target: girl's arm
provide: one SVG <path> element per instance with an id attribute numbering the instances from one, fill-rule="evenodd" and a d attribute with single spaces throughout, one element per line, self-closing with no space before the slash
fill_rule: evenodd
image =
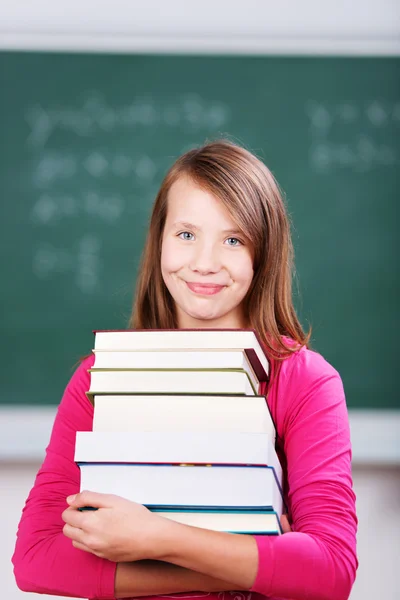
<path id="1" fill-rule="evenodd" d="M 118 563 L 116 571 L 115 584 L 115 598 L 127 598 L 143 596 L 152 596 L 196 591 L 209 592 L 229 591 L 233 589 L 233 584 L 175 565 L 159 561 L 143 560 L 130 563 Z"/>
<path id="2" fill-rule="evenodd" d="M 285 364 L 280 377 L 278 405 L 286 407 L 280 417 L 283 424 L 280 433 L 284 440 L 284 451 L 287 461 L 289 494 L 288 501 L 294 531 L 278 537 L 229 535 L 180 525 L 174 528 L 174 536 L 166 539 L 161 547 L 162 559 L 219 578 L 231 581 L 240 589 L 249 589 L 267 596 L 276 596 L 298 600 L 345 600 L 349 597 L 358 564 L 356 553 L 356 536 L 357 522 L 351 474 L 351 450 L 348 417 L 342 382 L 337 372 L 318 354 L 303 350 Z"/>
<path id="3" fill-rule="evenodd" d="M 79 491 L 79 469 L 74 462 L 75 435 L 77 430 L 90 430 L 92 426 L 93 409 L 84 392 L 89 389 L 89 375 L 86 370 L 94 363 L 91 357 L 81 363 L 68 384 L 58 409 L 46 455 L 24 507 L 18 529 L 15 550 L 12 558 L 16 583 L 20 589 L 38 593 L 89 597 L 114 598 L 115 565 L 111 562 L 76 550 L 62 533 L 63 523 L 61 516 L 67 506 L 66 497 Z"/>
<path id="4" fill-rule="evenodd" d="M 25 505 L 19 525 L 13 561 L 15 578 L 19 588 L 24 591 L 48 594 L 82 597 L 115 598 L 115 583 L 120 597 L 131 597 L 152 595 L 156 593 L 171 593 L 195 591 L 231 590 L 233 585 L 181 567 L 153 561 L 140 561 L 130 564 L 119 564 L 74 548 L 71 542 L 63 533 L 62 513 L 67 508 L 66 497 L 79 491 L 80 482 L 79 469 L 73 461 L 76 430 L 84 431 L 92 429 L 93 409 L 84 392 L 89 389 L 89 375 L 86 370 L 92 366 L 93 358 L 88 358 L 80 365 L 68 384 L 57 412 L 49 445 L 46 450 L 46 456 Z"/>

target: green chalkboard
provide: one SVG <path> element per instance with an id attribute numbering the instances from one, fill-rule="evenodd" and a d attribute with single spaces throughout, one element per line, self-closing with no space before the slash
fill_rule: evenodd
<path id="1" fill-rule="evenodd" d="M 350 408 L 398 408 L 397 369 L 399 276 L 397 266 L 400 145 L 400 58 L 162 56 L 1 52 L 0 57 L 0 186 L 1 294 L 0 399 L 2 404 L 57 404 L 77 359 L 92 350 L 92 329 L 126 327 L 136 274 L 152 201 L 165 172 L 177 156 L 194 145 L 225 134 L 258 154 L 271 168 L 285 192 L 292 219 L 300 294 L 295 298 L 304 325 L 313 324 L 313 345 L 342 373 Z"/>

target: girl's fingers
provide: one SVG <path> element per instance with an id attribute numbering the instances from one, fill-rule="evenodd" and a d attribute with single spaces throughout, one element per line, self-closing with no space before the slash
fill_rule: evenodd
<path id="1" fill-rule="evenodd" d="M 70 507 L 65 510 L 61 515 L 64 522 L 73 527 L 79 528 L 81 529 L 82 527 L 84 514 L 80 512 L 75 509 L 73 509 Z"/>
<path id="2" fill-rule="evenodd" d="M 88 547 L 84 544 L 75 540 L 73 540 L 72 543 L 72 545 L 76 548 L 86 552 L 94 554 L 93 553 L 93 551 Z"/>
<path id="3" fill-rule="evenodd" d="M 81 543 L 85 534 L 82 530 L 67 523 L 63 526 L 63 534 L 70 539 L 77 542 Z"/>
<path id="4" fill-rule="evenodd" d="M 286 514 L 283 514 L 280 520 L 283 532 L 283 533 L 287 533 L 292 531 Z"/>
<path id="5" fill-rule="evenodd" d="M 107 494 L 102 494 L 85 490 L 77 494 L 70 496 L 68 496 L 66 500 L 70 507 L 76 508 L 89 507 L 100 508 L 105 507 L 109 507 L 112 503 L 115 497 L 111 495 Z"/>

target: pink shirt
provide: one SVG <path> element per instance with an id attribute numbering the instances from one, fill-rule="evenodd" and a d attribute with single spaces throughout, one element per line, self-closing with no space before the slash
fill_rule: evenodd
<path id="1" fill-rule="evenodd" d="M 356 553 L 356 536 L 357 522 L 351 474 L 351 449 L 347 411 L 342 383 L 338 373 L 318 354 L 304 348 L 278 365 L 272 365 L 272 380 L 267 399 L 277 430 L 277 449 L 282 461 L 285 479 L 285 495 L 292 521 L 293 532 L 278 537 L 256 536 L 259 554 L 258 572 L 250 592 L 209 594 L 198 592 L 168 595 L 173 598 L 206 597 L 210 600 L 227 600 L 236 597 L 245 600 L 285 599 L 298 600 L 346 600 L 349 596 L 358 564 Z M 93 363 L 93 356 L 80 363 L 67 386 L 58 410 L 46 456 L 27 500 L 19 526 L 13 562 L 17 584 L 24 591 L 92 598 L 114 599 L 114 580 L 116 564 L 74 548 L 70 540 L 63 535 L 61 514 L 66 507 L 66 497 L 80 490 L 80 472 L 73 459 L 76 431 L 92 430 L 93 408 L 85 394 L 90 385 L 87 370 Z"/>

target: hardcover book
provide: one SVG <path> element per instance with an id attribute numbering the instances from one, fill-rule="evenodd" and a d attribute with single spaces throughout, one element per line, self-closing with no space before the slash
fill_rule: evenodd
<path id="1" fill-rule="evenodd" d="M 94 330 L 95 337 L 94 350 L 116 350 L 120 351 L 133 350 L 210 350 L 220 349 L 229 350 L 237 349 L 245 350 L 250 359 L 254 371 L 259 381 L 267 381 L 269 372 L 269 363 L 260 339 L 256 331 L 252 329 L 188 329 L 158 330 Z"/>

